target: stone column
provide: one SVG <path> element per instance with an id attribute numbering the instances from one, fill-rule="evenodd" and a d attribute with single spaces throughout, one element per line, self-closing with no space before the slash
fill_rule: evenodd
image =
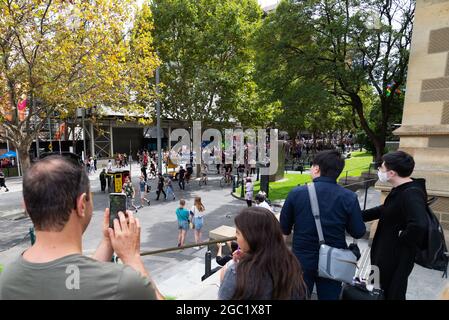
<path id="1" fill-rule="evenodd" d="M 402 122 L 402 126 L 393 133 L 400 136 L 400 149 L 409 153 L 414 157 L 416 164 L 413 176 L 425 178 L 429 195 L 440 198 L 431 206 L 436 215 L 440 218 L 445 229 L 449 229 L 449 0 L 417 0 L 406 90 L 405 102 Z M 388 192 L 388 188 L 379 185 L 380 190 Z"/>

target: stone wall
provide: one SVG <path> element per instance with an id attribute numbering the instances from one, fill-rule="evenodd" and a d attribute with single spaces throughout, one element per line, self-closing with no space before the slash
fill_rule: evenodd
<path id="1" fill-rule="evenodd" d="M 429 196 L 437 196 L 438 199 L 431 207 L 441 220 L 444 227 L 449 230 L 449 0 L 417 0 L 407 82 L 405 101 L 402 124 L 394 133 L 400 137 L 400 149 L 409 153 L 414 157 L 416 164 L 413 176 L 425 178 Z M 385 192 L 390 190 L 385 186 L 378 187 Z"/>

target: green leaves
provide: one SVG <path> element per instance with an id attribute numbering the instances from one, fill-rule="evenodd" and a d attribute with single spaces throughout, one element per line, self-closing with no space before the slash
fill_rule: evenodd
<path id="1" fill-rule="evenodd" d="M 38 103 L 39 107 L 28 109 L 30 115 L 22 122 L 15 120 L 3 123 L 13 132 L 28 141 L 30 136 L 34 136 L 46 119 L 45 115 L 56 109 L 67 117 L 74 114 L 77 107 L 88 108 L 101 105 L 106 105 L 113 109 L 124 108 L 135 114 L 142 114 L 150 109 L 149 104 L 154 98 L 153 87 L 148 81 L 156 67 L 158 62 L 152 46 L 152 21 L 141 20 L 138 27 L 145 31 L 141 37 L 130 39 L 129 30 L 134 18 L 135 7 L 133 0 L 55 1 L 26 0 L 28 1 L 0 1 L 0 50 L 2 57 L 0 64 L 0 91 L 10 99 L 1 99 L 0 107 L 2 111 L 16 105 L 21 94 Z M 32 116 L 36 122 L 32 130 L 29 123 Z M 144 14 L 151 17 L 151 13 L 148 9 Z M 136 101 L 138 95 L 140 100 Z"/>
<path id="2" fill-rule="evenodd" d="M 284 113 L 277 119 L 280 127 L 285 126 L 292 127 L 296 121 L 296 129 L 317 129 L 321 131 L 333 131 L 336 127 L 353 128 L 351 121 L 355 113 L 359 124 L 374 143 L 378 144 L 379 150 L 387 135 L 388 123 L 394 119 L 402 107 L 400 97 L 386 96 L 386 86 L 394 81 L 400 85 L 404 85 L 406 77 L 414 4 L 411 0 L 393 0 L 386 3 L 380 0 L 359 1 L 315 0 L 296 1 L 292 0 L 285 0 L 280 3 L 275 12 L 269 14 L 256 34 L 254 44 L 256 48 L 256 83 L 267 94 L 266 100 L 272 102 L 280 102 Z M 371 115 L 377 117 L 372 121 L 367 121 Z"/>
<path id="3" fill-rule="evenodd" d="M 162 113 L 167 116 L 186 121 L 201 120 L 206 123 L 216 121 L 226 122 L 232 119 L 240 120 L 249 126 L 256 115 L 258 97 L 253 79 L 254 66 L 253 62 L 254 52 L 250 45 L 252 35 L 259 25 L 262 13 L 256 1 L 250 0 L 154 0 L 151 6 L 154 24 L 154 44 L 162 61 L 161 70 L 161 80 L 164 85 L 162 92 Z"/>

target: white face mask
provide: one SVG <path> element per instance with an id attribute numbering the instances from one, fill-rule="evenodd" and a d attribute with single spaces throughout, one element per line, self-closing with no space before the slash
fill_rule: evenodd
<path id="1" fill-rule="evenodd" d="M 378 177 L 380 182 L 384 183 L 388 182 L 388 176 L 387 172 L 383 172 L 380 170 L 378 170 Z"/>

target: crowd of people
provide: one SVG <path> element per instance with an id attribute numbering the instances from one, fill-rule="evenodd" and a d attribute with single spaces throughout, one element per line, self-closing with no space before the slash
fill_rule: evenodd
<path id="1" fill-rule="evenodd" d="M 299 136 L 294 139 L 285 141 L 285 155 L 287 159 L 300 159 L 305 156 L 308 157 L 316 154 L 316 153 L 321 151 L 334 149 L 339 151 L 342 153 L 346 153 L 356 151 L 358 146 L 360 149 L 360 144 L 355 144 L 354 139 L 352 135 L 348 135 L 342 138 L 333 137 L 331 138 L 313 139 L 308 139 L 308 138 Z"/>

